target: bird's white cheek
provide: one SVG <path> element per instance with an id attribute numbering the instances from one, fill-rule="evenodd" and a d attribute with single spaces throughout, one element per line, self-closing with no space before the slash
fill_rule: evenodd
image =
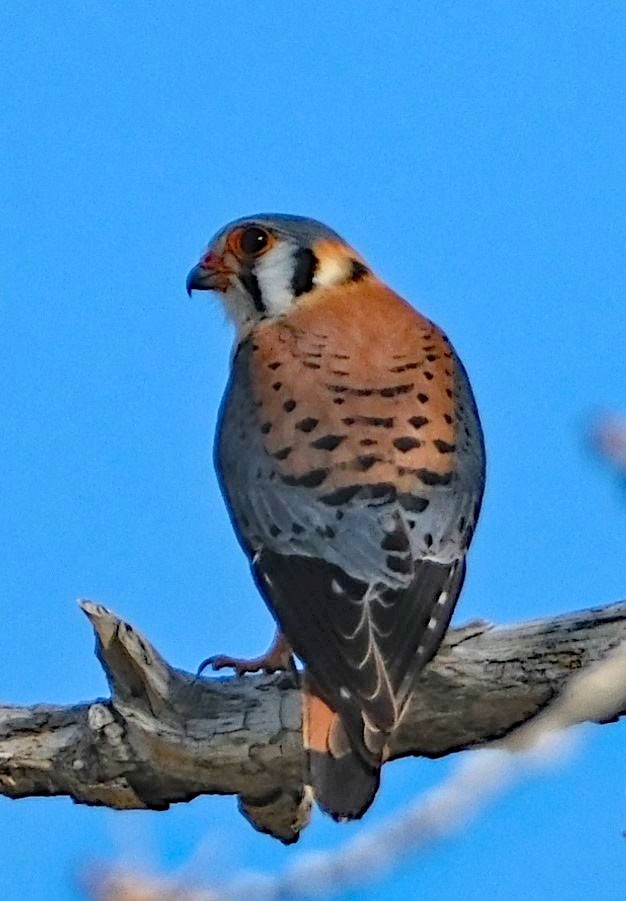
<path id="1" fill-rule="evenodd" d="M 294 258 L 295 246 L 290 243 L 282 242 L 257 261 L 254 269 L 263 301 L 269 316 L 277 316 L 285 312 L 293 302 L 293 290 L 292 285 L 295 263 Z"/>

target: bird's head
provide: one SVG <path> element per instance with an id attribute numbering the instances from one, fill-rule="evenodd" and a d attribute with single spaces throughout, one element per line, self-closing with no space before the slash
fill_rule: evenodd
<path id="1" fill-rule="evenodd" d="M 261 320 L 278 318 L 288 312 L 293 306 L 313 299 L 319 290 L 369 277 L 370 272 L 359 255 L 332 230 L 318 221 L 303 217 L 279 214 L 262 214 L 236 220 L 219 231 L 211 241 L 200 261 L 191 271 L 187 279 L 188 294 L 195 290 L 212 290 L 221 293 L 227 310 L 241 331 Z"/>

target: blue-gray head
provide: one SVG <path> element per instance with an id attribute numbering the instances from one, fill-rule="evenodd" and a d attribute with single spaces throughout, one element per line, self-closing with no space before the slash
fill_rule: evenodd
<path id="1" fill-rule="evenodd" d="M 200 262 L 190 272 L 187 281 L 187 290 L 213 290 L 221 293 L 227 310 L 241 330 L 262 319 L 275 318 L 285 314 L 293 305 L 313 298 L 317 290 L 365 277 L 370 273 L 358 254 L 334 231 L 318 221 L 304 217 L 280 214 L 260 214 L 235 220 L 223 228 L 214 236 Z"/>

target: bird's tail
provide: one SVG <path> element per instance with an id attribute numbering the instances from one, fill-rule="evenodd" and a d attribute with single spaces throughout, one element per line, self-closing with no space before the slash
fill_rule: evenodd
<path id="1" fill-rule="evenodd" d="M 355 749 L 338 714 L 329 707 L 319 694 L 311 677 L 305 673 L 303 692 L 303 740 L 308 759 L 308 778 L 316 801 L 321 808 L 336 819 L 359 819 L 371 805 L 379 786 L 381 761 L 379 755 L 368 755 L 368 760 Z"/>

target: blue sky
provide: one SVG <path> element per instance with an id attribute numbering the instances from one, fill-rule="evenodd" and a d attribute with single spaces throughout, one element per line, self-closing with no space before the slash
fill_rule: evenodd
<path id="1" fill-rule="evenodd" d="M 106 693 L 87 625 L 74 603 L 82 595 L 107 603 L 143 629 L 172 663 L 190 669 L 211 652 L 256 653 L 270 637 L 271 625 L 231 531 L 211 466 L 211 443 L 233 335 L 215 301 L 185 298 L 184 277 L 211 234 L 231 218 L 261 210 L 293 212 L 321 218 L 351 241 L 383 277 L 447 330 L 469 369 L 482 415 L 489 458 L 487 493 L 457 622 L 478 616 L 504 623 L 619 600 L 626 592 L 626 506 L 615 482 L 584 448 L 584 426 L 597 408 L 626 409 L 625 216 L 625 6 L 617 2 L 300 3 L 14 2 L 0 11 L 1 142 L 0 341 L 0 584 L 5 628 L 0 631 L 0 683 L 3 702 L 71 702 Z M 374 887 L 345 898 L 522 899 L 622 898 L 625 876 L 624 724 L 589 729 L 585 743 L 560 768 L 513 791 L 463 832 Z M 94 858 L 145 858 L 170 872 L 202 848 L 197 873 L 282 867 L 298 853 L 257 834 L 237 815 L 233 798 L 204 798 L 164 813 L 119 813 L 73 806 L 67 799 L 0 800 L 0 895 L 4 899 L 75 899 L 75 872 Z M 300 842 L 304 850 L 332 847 L 384 817 L 445 776 L 455 762 L 410 760 L 386 767 L 380 798 L 362 825 L 340 827 L 319 816 Z"/>

